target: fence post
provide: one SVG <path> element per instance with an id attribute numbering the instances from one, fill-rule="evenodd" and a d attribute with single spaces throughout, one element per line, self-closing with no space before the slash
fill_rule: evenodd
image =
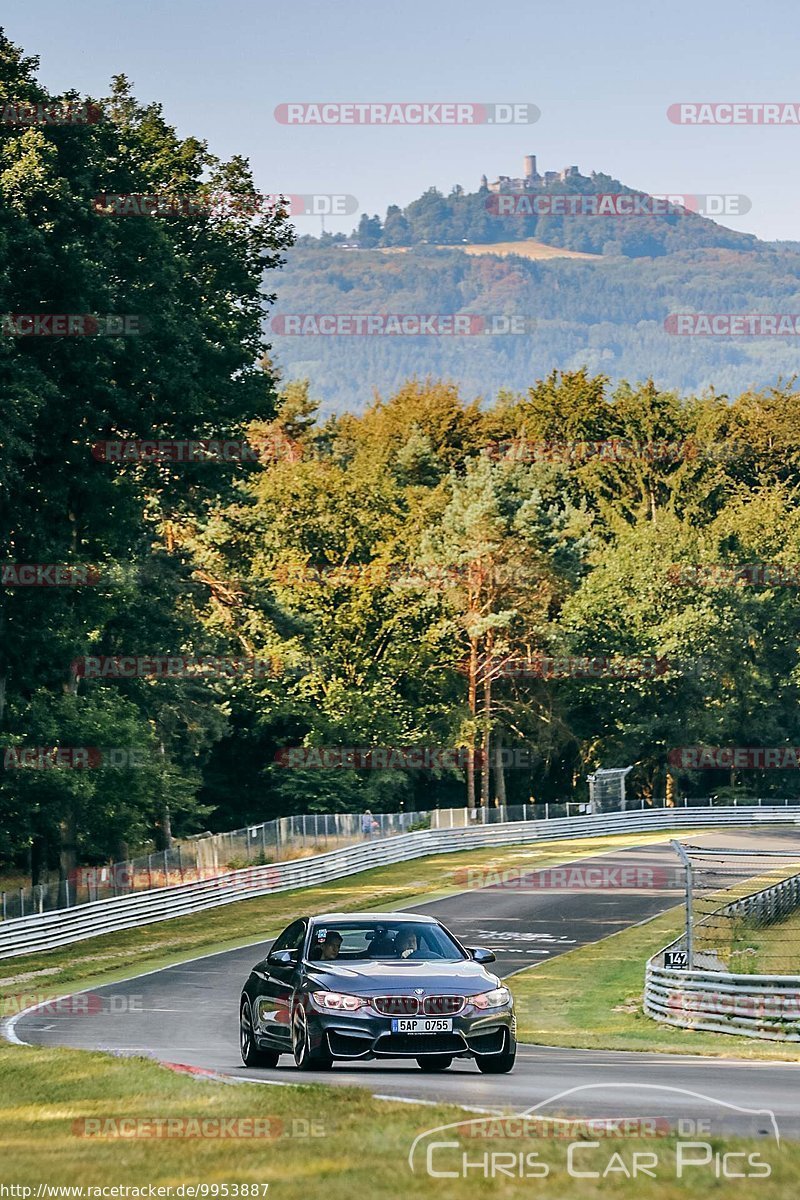
<path id="1" fill-rule="evenodd" d="M 693 934 L 693 870 L 691 861 L 682 843 L 677 840 L 672 840 L 671 844 L 685 866 L 686 890 L 686 944 L 688 967 L 692 970 L 694 965 L 693 958 L 694 941 Z"/>
<path id="2" fill-rule="evenodd" d="M 5 921 L 7 918 L 7 898 L 6 893 L 4 890 L 2 893 L 2 919 Z"/>
<path id="3" fill-rule="evenodd" d="M 24 902 L 24 889 L 20 887 L 19 891 L 20 903 L 20 912 L 22 917 L 26 916 L 25 915 Z"/>

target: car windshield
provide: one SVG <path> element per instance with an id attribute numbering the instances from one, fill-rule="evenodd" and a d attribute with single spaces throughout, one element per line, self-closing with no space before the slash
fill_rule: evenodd
<path id="1" fill-rule="evenodd" d="M 308 957 L 313 961 L 327 960 L 346 961 L 374 960 L 403 961 L 438 960 L 463 961 L 466 956 L 448 933 L 439 925 L 407 921 L 381 922 L 335 922 L 317 925 L 312 931 Z"/>

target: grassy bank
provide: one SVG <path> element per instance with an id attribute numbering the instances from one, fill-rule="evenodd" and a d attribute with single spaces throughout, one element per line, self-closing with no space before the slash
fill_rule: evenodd
<path id="1" fill-rule="evenodd" d="M 749 919 L 735 923 L 729 960 L 730 970 L 744 974 L 800 974 L 800 911 L 783 920 L 769 925 L 761 925 Z"/>
<path id="2" fill-rule="evenodd" d="M 562 1046 L 698 1054 L 752 1059 L 800 1061 L 800 1044 L 762 1042 L 734 1035 L 696 1032 L 663 1025 L 643 1015 L 642 1000 L 645 961 L 679 934 L 683 927 L 683 909 L 675 909 L 643 924 L 615 934 L 601 942 L 576 949 L 512 977 L 510 981 L 518 1007 L 519 1038 L 523 1041 Z"/>

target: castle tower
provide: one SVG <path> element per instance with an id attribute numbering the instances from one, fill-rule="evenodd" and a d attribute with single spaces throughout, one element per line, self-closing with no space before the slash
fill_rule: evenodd
<path id="1" fill-rule="evenodd" d="M 524 178 L 527 180 L 532 180 L 538 178 L 536 155 L 526 155 L 524 159 Z"/>

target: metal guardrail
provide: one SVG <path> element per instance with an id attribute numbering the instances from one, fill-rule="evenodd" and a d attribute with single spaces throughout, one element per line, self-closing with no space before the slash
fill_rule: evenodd
<path id="1" fill-rule="evenodd" d="M 517 805 L 443 809 L 386 813 L 310 813 L 281 818 L 215 834 L 206 833 L 174 841 L 171 847 L 115 863 L 76 867 L 65 878 L 47 873 L 34 885 L 0 890 L 0 919 L 4 921 L 153 890 L 211 879 L 227 872 L 325 853 L 369 840 L 429 829 L 457 828 L 558 818 L 621 810 L 619 805 L 594 807 L 583 801 L 555 801 Z M 680 807 L 747 808 L 765 806 L 762 797 L 723 799 L 712 796 L 688 803 L 685 798 L 678 802 Z M 650 800 L 630 800 L 621 811 L 667 807 L 665 797 Z M 800 799 L 773 798 L 766 808 L 782 806 L 800 812 Z"/>
<path id="2" fill-rule="evenodd" d="M 774 1041 L 800 1042 L 800 976 L 732 973 L 718 970 L 680 969 L 664 967 L 664 956 L 668 951 L 685 947 L 685 939 L 683 935 L 650 959 L 646 965 L 644 1013 L 659 1022 L 693 1030 L 733 1034 Z M 724 906 L 724 911 L 766 921 L 786 913 L 786 906 L 800 907 L 800 876 L 794 875 L 783 881 Z"/>
<path id="3" fill-rule="evenodd" d="M 228 872 L 211 879 L 83 904 L 77 907 L 0 922 L 0 959 L 46 951 L 86 939 L 202 911 L 243 899 L 321 884 L 369 869 L 437 853 L 452 853 L 475 848 L 631 832 L 707 827 L 711 813 L 708 808 L 630 811 L 575 817 L 424 831 L 378 839 L 306 858 Z M 743 811 L 729 808 L 713 810 L 714 826 L 800 824 L 800 815 L 784 808 L 760 807 Z"/>
<path id="4" fill-rule="evenodd" d="M 227 872 L 325 853 L 363 842 L 433 828 L 449 828 L 573 816 L 590 811 L 586 802 L 566 802 L 555 803 L 428 810 L 387 813 L 313 813 L 284 817 L 214 834 L 208 833 L 173 841 L 172 847 L 111 864 L 77 867 L 65 877 L 51 878 L 49 874 L 36 885 L 0 891 L 0 918 L 4 921 L 153 890 L 211 879 Z"/>

